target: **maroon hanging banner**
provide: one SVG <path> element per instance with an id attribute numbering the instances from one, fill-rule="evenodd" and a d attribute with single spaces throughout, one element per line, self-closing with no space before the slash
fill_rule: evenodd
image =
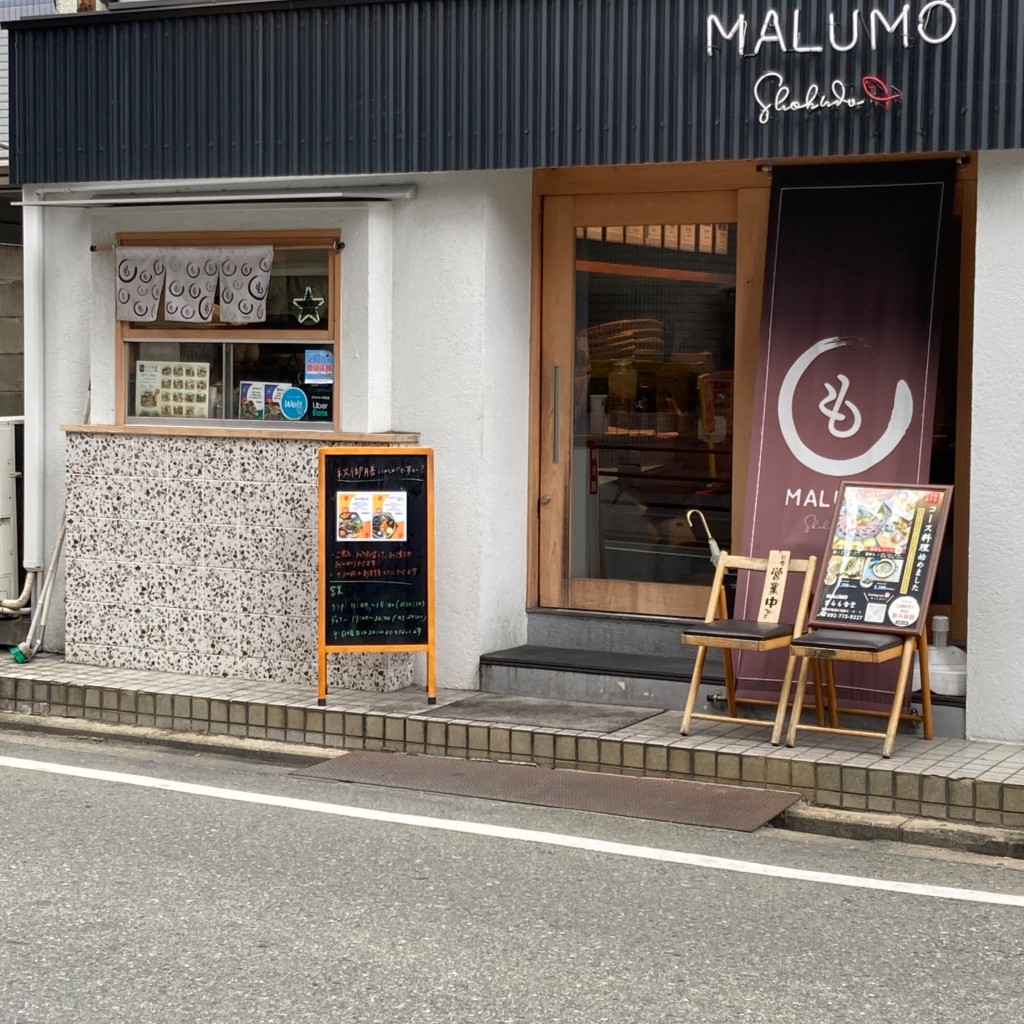
<path id="1" fill-rule="evenodd" d="M 843 480 L 871 479 L 915 483 L 928 481 L 942 311 L 943 243 L 950 215 L 955 165 L 951 162 L 775 169 L 757 381 L 741 551 L 762 557 L 773 548 L 790 549 L 794 558 L 820 554 L 835 514 L 837 488 Z M 772 655 L 742 654 L 739 664 L 740 696 L 774 698 L 785 666 L 785 651 Z M 875 667 L 868 689 L 848 674 L 839 678 L 844 706 L 891 706 L 892 683 Z M 758 594 L 742 579 L 736 595 L 736 616 L 756 618 Z"/>

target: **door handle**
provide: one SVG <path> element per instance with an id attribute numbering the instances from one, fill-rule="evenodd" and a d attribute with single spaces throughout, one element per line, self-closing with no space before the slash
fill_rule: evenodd
<path id="1" fill-rule="evenodd" d="M 560 448 L 560 366 L 553 366 L 552 380 L 553 398 L 552 404 L 553 414 L 552 445 L 552 462 L 557 465 L 560 460 L 559 452 Z"/>
<path id="2" fill-rule="evenodd" d="M 550 494 L 545 494 L 540 496 L 540 504 L 546 505 L 550 503 L 552 499 Z"/>

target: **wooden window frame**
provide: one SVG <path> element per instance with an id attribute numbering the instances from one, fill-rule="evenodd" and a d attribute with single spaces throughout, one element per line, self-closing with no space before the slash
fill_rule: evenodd
<path id="1" fill-rule="evenodd" d="M 116 244 L 123 247 L 159 247 L 273 245 L 275 251 L 323 249 L 328 252 L 328 314 L 324 329 L 280 330 L 270 334 L 264 326 L 214 324 L 201 328 L 139 327 L 115 318 L 115 424 L 120 425 L 143 426 L 148 419 L 129 415 L 128 407 L 129 345 L 134 342 L 168 341 L 173 342 L 221 341 L 261 343 L 280 341 L 306 341 L 313 345 L 332 348 L 334 354 L 333 413 L 331 422 L 322 424 L 275 422 L 274 429 L 292 430 L 301 435 L 315 426 L 340 432 L 341 414 L 341 232 L 336 229 L 323 230 L 298 230 L 120 233 L 115 236 Z M 197 433 L 219 424 L 241 429 L 266 430 L 265 421 L 205 418 L 175 421 L 175 427 L 196 428 Z"/>

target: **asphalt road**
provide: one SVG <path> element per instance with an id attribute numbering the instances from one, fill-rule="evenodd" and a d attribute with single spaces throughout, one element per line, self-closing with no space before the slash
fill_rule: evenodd
<path id="1" fill-rule="evenodd" d="M 1024 897 L 1024 864 L 881 843 L 855 843 L 765 829 L 750 835 L 612 817 L 301 779 L 292 767 L 210 755 L 6 731 L 0 737 L 0 845 L 0 1023 L 7 1024 L 346 1022 L 602 1024 L 606 1022 L 847 1022 L 1010 1022 L 1024 1019 L 1024 899 L 1015 907 L 774 876 L 770 866 Z M 252 802 L 26 769 L 24 761 L 110 771 L 262 795 Z M 584 848 L 595 840 L 767 866 L 760 875 Z M 428 823 L 376 820 L 381 811 L 463 822 L 483 834 L 446 831 Z M 501 834 L 494 826 L 552 832 L 574 846 Z M 357 809 L 327 814 L 296 799 Z"/>

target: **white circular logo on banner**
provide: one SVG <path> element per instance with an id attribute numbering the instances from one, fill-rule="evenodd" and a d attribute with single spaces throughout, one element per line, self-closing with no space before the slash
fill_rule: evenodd
<path id="1" fill-rule="evenodd" d="M 834 337 L 816 342 L 795 361 L 783 380 L 778 399 L 778 420 L 785 441 L 795 458 L 812 471 L 837 478 L 858 476 L 877 464 L 893 452 L 905 435 L 913 419 L 914 404 L 909 385 L 902 379 L 897 382 L 890 419 L 885 431 L 863 454 L 845 459 L 827 458 L 809 448 L 799 436 L 793 409 L 796 390 L 802 377 L 813 362 L 826 352 L 852 344 L 859 339 Z M 851 437 L 859 431 L 861 424 L 861 411 L 846 397 L 850 386 L 849 377 L 839 374 L 839 388 L 826 384 L 826 395 L 817 408 L 829 420 L 829 431 L 836 437 Z"/>

